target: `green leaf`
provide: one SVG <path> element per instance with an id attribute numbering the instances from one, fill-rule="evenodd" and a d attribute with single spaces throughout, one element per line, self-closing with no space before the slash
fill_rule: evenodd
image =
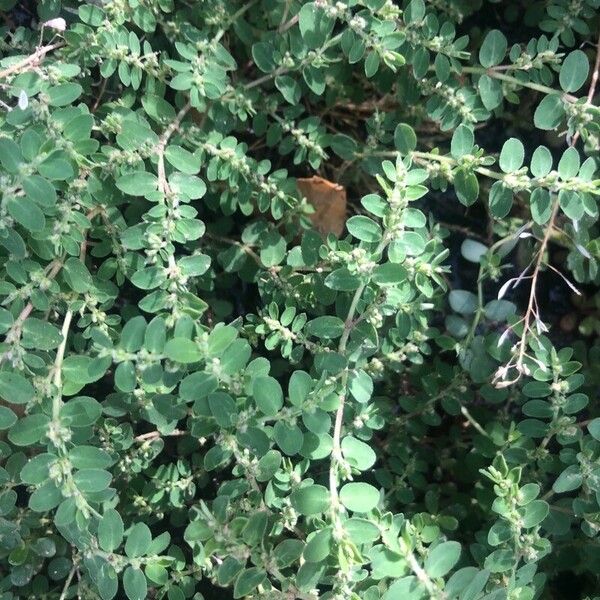
<path id="1" fill-rule="evenodd" d="M 480 263 L 481 258 L 485 256 L 488 250 L 487 246 L 475 240 L 469 239 L 465 239 L 461 246 L 461 253 L 464 258 L 469 261 L 478 264 Z"/>
<path id="2" fill-rule="evenodd" d="M 71 257 L 65 262 L 63 269 L 63 274 L 68 284 L 75 292 L 82 293 L 86 293 L 93 285 L 93 281 L 91 275 L 83 262 L 77 258 Z"/>
<path id="3" fill-rule="evenodd" d="M 86 427 L 95 423 L 102 413 L 102 405 L 93 398 L 82 396 L 71 399 L 63 405 L 60 411 L 61 420 L 67 425 L 71 427 Z"/>
<path id="4" fill-rule="evenodd" d="M 35 202 L 27 196 L 8 198 L 6 203 L 6 207 L 10 215 L 21 225 L 29 231 L 34 232 L 42 231 L 45 227 L 46 223 L 45 215 Z"/>
<path id="5" fill-rule="evenodd" d="M 369 217 L 359 215 L 351 217 L 347 222 L 346 226 L 349 232 L 357 239 L 368 242 L 377 242 L 381 240 L 382 234 L 381 227 Z"/>
<path id="6" fill-rule="evenodd" d="M 98 538 L 100 546 L 105 552 L 112 552 L 120 546 L 123 540 L 124 534 L 124 527 L 122 519 L 119 513 L 113 509 L 107 509 L 104 514 L 98 525 Z"/>
<path id="7" fill-rule="evenodd" d="M 311 335 L 323 339 L 335 339 L 341 336 L 344 330 L 344 323 L 340 318 L 332 316 L 321 316 L 323 317 L 318 317 L 308 322 L 305 327 L 305 331 L 307 335 Z"/>
<path id="8" fill-rule="evenodd" d="M 276 415 L 283 405 L 283 392 L 281 386 L 277 380 L 268 376 L 259 376 L 254 379 L 252 389 L 252 394 L 256 400 L 256 404 L 263 414 L 270 416 Z"/>
<path id="9" fill-rule="evenodd" d="M 454 158 L 460 158 L 463 156 L 470 154 L 473 149 L 474 143 L 474 134 L 471 128 L 461 123 L 454 132 L 451 143 L 451 153 Z"/>
<path id="10" fill-rule="evenodd" d="M 23 334 L 22 343 L 24 347 L 39 350 L 51 350 L 58 347 L 62 340 L 62 336 L 59 330 L 53 325 L 40 319 L 29 317 L 23 325 Z"/>
<path id="11" fill-rule="evenodd" d="M 526 506 L 522 519 L 523 527 L 528 528 L 532 528 L 540 524 L 545 519 L 549 512 L 549 507 L 548 503 L 542 500 L 534 500 Z"/>
<path id="12" fill-rule="evenodd" d="M 370 446 L 364 442 L 352 436 L 345 436 L 341 443 L 341 447 L 344 458 L 348 461 L 350 465 L 359 470 L 364 471 L 372 467 L 376 460 L 376 454 Z"/>
<path id="13" fill-rule="evenodd" d="M 416 133 L 412 127 L 404 122 L 397 125 L 394 134 L 394 144 L 397 150 L 402 154 L 406 155 L 416 149 L 417 141 Z"/>
<path id="14" fill-rule="evenodd" d="M 274 81 L 277 88 L 287 102 L 293 105 L 297 105 L 301 98 L 301 88 L 298 82 L 290 76 L 285 75 L 277 76 Z M 353 140 L 347 136 L 342 137 L 349 139 L 354 144 Z M 342 155 L 338 153 L 334 146 L 334 151 L 340 156 Z M 339 148 L 339 142 L 338 144 L 338 150 Z"/>
<path id="15" fill-rule="evenodd" d="M 251 567 L 251 568 L 243 570 L 237 578 L 234 586 L 233 595 L 234 599 L 244 598 L 248 596 L 260 585 L 266 580 L 266 573 L 257 567 Z"/>
<path id="16" fill-rule="evenodd" d="M 33 399 L 35 392 L 33 385 L 24 377 L 20 373 L 4 371 L 0 373 L 0 397 L 4 400 L 13 404 L 25 404 Z"/>
<path id="17" fill-rule="evenodd" d="M 562 99 L 558 95 L 553 94 L 545 96 L 538 106 L 534 114 L 534 124 L 538 129 L 547 130 L 554 130 L 561 124 L 565 116 L 565 111 Z"/>
<path id="18" fill-rule="evenodd" d="M 600 441 L 600 418 L 595 418 L 589 423 L 587 427 L 590 434 L 593 438 Z"/>
<path id="19" fill-rule="evenodd" d="M 534 152 L 532 156 L 530 168 L 532 173 L 535 177 L 543 177 L 551 171 L 553 163 L 552 155 L 548 148 L 544 146 L 539 146 Z"/>
<path id="20" fill-rule="evenodd" d="M 168 145 L 165 151 L 165 157 L 168 163 L 183 173 L 189 175 L 195 175 L 200 169 L 200 158 L 182 147 L 177 145 Z"/>
<path id="21" fill-rule="evenodd" d="M 478 88 L 482 102 L 486 109 L 490 111 L 498 107 L 502 103 L 503 97 L 503 92 L 501 83 L 495 79 L 484 73 L 478 80 Z"/>
<path id="22" fill-rule="evenodd" d="M 196 343 L 189 339 L 180 337 L 178 338 L 174 338 L 166 342 L 164 349 L 164 352 L 168 359 L 181 364 L 191 364 L 199 361 L 204 357 L 200 349 Z"/>
<path id="23" fill-rule="evenodd" d="M 123 586 L 128 599 L 131 600 L 145 600 L 148 592 L 146 578 L 141 570 L 137 567 L 127 566 L 123 575 Z"/>
<path id="24" fill-rule="evenodd" d="M 471 292 L 464 290 L 452 290 L 449 295 L 449 302 L 452 309 L 458 313 L 467 316 L 473 314 L 477 310 L 478 304 L 477 296 Z"/>
<path id="25" fill-rule="evenodd" d="M 309 48 L 316 48 L 323 45 L 331 32 L 335 23 L 334 19 L 330 18 L 325 10 L 314 2 L 308 2 L 302 6 L 299 13 L 299 27 L 302 38 Z"/>
<path id="26" fill-rule="evenodd" d="M 517 171 L 523 165 L 524 157 L 524 147 L 521 141 L 515 138 L 511 138 L 505 142 L 502 148 L 499 160 L 499 167 L 506 173 L 511 173 Z"/>
<path id="27" fill-rule="evenodd" d="M 40 441 L 46 434 L 50 420 L 46 415 L 40 414 L 36 414 L 23 417 L 8 431 L 8 440 L 17 446 L 27 446 L 32 445 Z"/>
<path id="28" fill-rule="evenodd" d="M 56 462 L 58 458 L 56 455 L 49 453 L 41 453 L 29 460 L 23 467 L 20 472 L 20 478 L 23 483 L 34 485 L 39 485 L 46 481 L 49 477 L 49 469 L 50 465 Z"/>
<path id="29" fill-rule="evenodd" d="M 576 92 L 583 86 L 587 79 L 589 74 L 589 61 L 585 53 L 581 50 L 574 50 L 567 55 L 562 64 L 559 75 L 559 81 L 562 89 L 566 92 Z"/>
<path id="30" fill-rule="evenodd" d="M 17 422 L 17 417 L 13 411 L 7 407 L 3 406 L 0 406 L 0 431 L 5 430 L 13 426 Z"/>
<path id="31" fill-rule="evenodd" d="M 495 66 L 501 63 L 505 56 L 508 44 L 507 39 L 501 31 L 495 29 L 488 32 L 479 50 L 479 61 L 483 67 L 488 68 Z"/>
<path id="32" fill-rule="evenodd" d="M 303 558 L 308 562 L 318 563 L 326 559 L 329 555 L 332 549 L 332 545 L 333 539 L 332 530 L 330 527 L 316 532 L 308 541 L 303 552 Z"/>
<path id="33" fill-rule="evenodd" d="M 378 505 L 380 498 L 380 494 L 376 487 L 369 484 L 361 482 L 352 482 L 344 485 L 340 491 L 340 500 L 347 509 L 354 512 L 363 513 L 367 513 Z"/>
<path id="34" fill-rule="evenodd" d="M 83 469 L 76 472 L 73 477 L 76 485 L 83 492 L 94 493 L 102 491 L 109 487 L 112 477 L 111 472 L 101 469 Z"/>
<path id="35" fill-rule="evenodd" d="M 369 401 L 372 395 L 374 387 L 372 377 L 362 370 L 351 371 L 348 380 L 348 387 L 349 391 L 356 400 L 361 403 L 365 403 Z"/>
<path id="36" fill-rule="evenodd" d="M 274 439 L 277 444 L 284 454 L 291 456 L 298 454 L 302 448 L 304 439 L 302 432 L 298 426 L 293 424 L 288 424 L 283 421 L 278 421 L 275 425 L 273 433 Z"/>
<path id="37" fill-rule="evenodd" d="M 566 493 L 577 489 L 582 485 L 583 477 L 579 465 L 571 465 L 561 472 L 560 474 L 553 484 L 552 489 L 557 493 Z"/>
<path id="38" fill-rule="evenodd" d="M 325 285 L 331 289 L 339 291 L 355 291 L 361 285 L 361 278 L 357 275 L 349 271 L 347 267 L 341 267 L 331 272 L 325 279 Z"/>
<path id="39" fill-rule="evenodd" d="M 292 505 L 300 514 L 308 516 L 322 513 L 328 510 L 330 501 L 329 491 L 323 485 L 314 484 L 301 487 L 293 491 L 290 498 Z"/>
<path id="40" fill-rule="evenodd" d="M 460 558 L 461 550 L 461 545 L 457 542 L 453 541 L 449 541 L 437 545 L 429 554 L 424 564 L 425 570 L 430 577 L 434 579 L 445 576 L 456 564 Z"/>
<path id="41" fill-rule="evenodd" d="M 121 176 L 116 181 L 116 185 L 123 193 L 134 196 L 145 196 L 153 193 L 157 191 L 158 183 L 158 179 L 154 174 L 143 171 L 139 171 Z"/>
<path id="42" fill-rule="evenodd" d="M 130 558 L 135 558 L 145 555 L 150 545 L 152 538 L 150 530 L 145 523 L 136 523 L 129 532 L 125 546 L 125 553 Z"/>
<path id="43" fill-rule="evenodd" d="M 81 95 L 83 88 L 78 83 L 64 83 L 50 88 L 47 93 L 49 98 L 50 105 L 57 107 L 67 106 L 71 104 Z"/>
<path id="44" fill-rule="evenodd" d="M 479 193 L 479 184 L 476 175 L 472 172 L 462 169 L 458 169 L 455 174 L 454 181 L 454 185 L 456 193 L 460 202 L 466 206 L 470 206 L 477 200 Z"/>
<path id="45" fill-rule="evenodd" d="M 396 285 L 408 280 L 408 271 L 402 266 L 392 262 L 378 265 L 373 271 L 372 280 L 379 285 L 383 286 L 388 285 Z"/>

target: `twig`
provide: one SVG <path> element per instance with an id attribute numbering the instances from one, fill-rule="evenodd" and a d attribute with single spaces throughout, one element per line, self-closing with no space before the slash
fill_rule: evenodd
<path id="1" fill-rule="evenodd" d="M 63 326 L 61 330 L 62 340 L 58 348 L 54 364 L 54 372 L 53 374 L 54 384 L 57 388 L 57 391 L 53 399 L 52 410 L 53 419 L 58 422 L 62 398 L 62 368 L 68 335 L 69 330 L 73 315 L 72 309 L 68 309 L 63 322 Z"/>
<path id="2" fill-rule="evenodd" d="M 165 195 L 169 193 L 170 189 L 166 177 L 164 158 L 164 154 L 168 142 L 171 137 L 179 128 L 184 117 L 191 108 L 191 104 L 188 102 L 179 112 L 174 119 L 164 131 L 159 139 L 157 147 L 158 165 L 157 165 L 159 185 L 159 190 Z"/>
<path id="3" fill-rule="evenodd" d="M 163 437 L 177 437 L 186 435 L 188 433 L 185 431 L 177 429 L 169 433 L 162 434 L 158 431 L 153 431 L 138 435 L 134 439 L 134 441 L 138 442 L 142 442 L 151 441 Z"/>
<path id="4" fill-rule="evenodd" d="M 59 598 L 59 600 L 65 600 L 68 592 L 69 587 L 77 569 L 78 568 L 74 565 L 71 569 L 63 587 L 63 589 L 61 594 Z"/>
<path id="5" fill-rule="evenodd" d="M 38 48 L 33 54 L 22 60 L 8 67 L 0 72 L 0 79 L 3 79 L 15 73 L 21 72 L 31 67 L 37 66 L 45 56 L 45 55 L 53 50 L 63 46 L 65 42 L 57 42 L 57 43 Z"/>
<path id="6" fill-rule="evenodd" d="M 589 89 L 587 97 L 587 104 L 591 104 L 594 97 L 599 76 L 600 66 L 600 36 L 599 36 L 597 45 L 597 49 L 596 58 Z M 571 144 L 574 146 L 579 138 L 580 134 L 578 130 L 573 137 Z"/>

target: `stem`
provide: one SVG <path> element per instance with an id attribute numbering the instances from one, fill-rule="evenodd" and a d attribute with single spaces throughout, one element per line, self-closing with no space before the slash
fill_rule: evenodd
<path id="1" fill-rule="evenodd" d="M 338 517 L 337 511 L 339 503 L 337 464 L 341 457 L 341 438 L 345 403 L 347 392 L 348 366 L 346 366 L 341 377 L 341 386 L 342 392 L 340 396 L 340 403 L 337 409 L 335 418 L 333 436 L 332 455 L 329 472 L 329 488 L 331 499 L 331 513 L 332 521 L 335 523 Z M 338 353 L 342 355 L 345 353 L 349 337 L 354 325 L 354 316 L 361 297 L 368 283 L 362 283 L 355 292 L 350 305 L 338 347 Z M 375 251 L 375 256 L 381 254 L 387 245 L 388 241 L 385 235 Z"/>
<path id="2" fill-rule="evenodd" d="M 519 79 L 513 76 L 507 75 L 496 70 L 473 66 L 469 67 L 467 66 L 462 68 L 462 72 L 467 73 L 484 75 L 485 74 L 493 78 L 524 87 L 550 95 L 559 95 L 564 99 L 572 103 L 577 101 L 579 99 L 572 95 L 553 88 L 532 82 L 519 80 Z"/>
<path id="3" fill-rule="evenodd" d="M 440 591 L 424 570 L 419 564 L 412 551 L 408 551 L 405 555 L 411 569 L 417 578 L 428 591 L 430 600 L 436 598 L 445 598 L 447 594 L 443 593 L 440 596 Z"/>
<path id="4" fill-rule="evenodd" d="M 65 600 L 68 592 L 69 587 L 74 576 L 78 568 L 74 565 L 71 569 L 67 578 L 65 581 L 62 592 L 59 598 L 59 600 Z"/>
<path id="5" fill-rule="evenodd" d="M 65 42 L 57 42 L 57 43 L 38 48 L 33 54 L 1 71 L 0 72 L 0 79 L 3 79 L 13 74 L 21 72 L 27 68 L 35 66 L 45 57 L 45 55 L 53 50 L 63 46 Z"/>
<path id="6" fill-rule="evenodd" d="M 214 41 L 217 42 L 221 39 L 228 29 L 235 21 L 255 4 L 256 4 L 258 0 L 251 0 L 239 9 L 228 19 L 227 26 L 219 30 L 215 36 Z"/>
<path id="7" fill-rule="evenodd" d="M 159 190 L 166 195 L 169 191 L 169 186 L 166 177 L 164 158 L 164 154 L 168 142 L 171 137 L 179 127 L 184 117 L 191 108 L 190 102 L 187 102 L 184 106 L 178 113 L 175 118 L 164 131 L 159 140 L 157 147 L 158 165 L 157 164 Z"/>
<path id="8" fill-rule="evenodd" d="M 54 365 L 54 384 L 57 388 L 57 391 L 53 398 L 52 407 L 52 416 L 54 421 L 58 421 L 59 417 L 62 400 L 62 365 L 64 358 L 69 328 L 72 320 L 73 313 L 71 309 L 68 309 L 65 315 L 61 332 L 62 336 L 62 340 L 58 348 Z"/>

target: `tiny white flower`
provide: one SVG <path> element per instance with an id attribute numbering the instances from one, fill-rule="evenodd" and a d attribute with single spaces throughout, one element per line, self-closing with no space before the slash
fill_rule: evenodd
<path id="1" fill-rule="evenodd" d="M 28 106 L 28 97 L 27 93 L 23 90 L 21 90 L 19 94 L 18 101 L 18 106 L 21 110 L 25 110 Z"/>
<path id="2" fill-rule="evenodd" d="M 64 18 L 60 17 L 52 19 L 46 21 L 43 25 L 44 27 L 48 27 L 54 29 L 58 31 L 65 31 L 66 27 L 66 22 Z"/>

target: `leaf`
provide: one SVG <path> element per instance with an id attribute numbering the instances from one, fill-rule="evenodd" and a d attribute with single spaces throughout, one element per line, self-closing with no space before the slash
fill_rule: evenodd
<path id="1" fill-rule="evenodd" d="M 63 268 L 63 274 L 70 287 L 75 291 L 79 293 L 86 293 L 93 285 L 93 281 L 91 275 L 83 262 L 77 258 L 71 257 L 65 261 Z"/>
<path id="2" fill-rule="evenodd" d="M 357 239 L 368 242 L 377 242 L 381 240 L 382 234 L 380 225 L 367 216 L 358 215 L 350 218 L 346 224 L 348 231 Z"/>
<path id="3" fill-rule="evenodd" d="M 461 123 L 456 129 L 452 137 L 451 146 L 451 153 L 454 158 L 460 158 L 471 153 L 474 145 L 474 135 L 471 128 Z"/>
<path id="4" fill-rule="evenodd" d="M 187 175 L 195 175 L 200 169 L 200 158 L 182 147 L 177 145 L 168 145 L 165 151 L 165 158 L 169 164 L 170 164 L 178 170 Z"/>
<path id="5" fill-rule="evenodd" d="M 460 202 L 466 206 L 470 206 L 477 200 L 479 193 L 479 185 L 477 177 L 474 173 L 459 168 L 456 172 L 454 180 L 454 185 L 456 193 Z"/>
<path id="6" fill-rule="evenodd" d="M 316 48 L 323 45 L 333 28 L 335 20 L 329 17 L 326 12 L 314 2 L 308 2 L 301 7 L 299 14 L 299 27 L 302 38 L 309 48 Z"/>
<path id="7" fill-rule="evenodd" d="M 58 347 L 62 340 L 62 336 L 58 328 L 46 321 L 32 317 L 30 317 L 25 322 L 23 326 L 23 336 L 22 343 L 24 347 L 39 350 L 51 350 Z"/>
<path id="8" fill-rule="evenodd" d="M 524 157 L 524 147 L 521 141 L 515 138 L 511 138 L 505 142 L 502 148 L 499 160 L 499 167 L 506 173 L 511 173 L 517 171 L 523 165 Z"/>
<path id="9" fill-rule="evenodd" d="M 534 124 L 538 129 L 547 130 L 555 130 L 561 123 L 565 116 L 565 111 L 562 99 L 557 94 L 552 94 L 544 97 L 536 109 L 534 115 Z"/>
<path id="10" fill-rule="evenodd" d="M 445 576 L 456 564 L 460 557 L 461 551 L 461 547 L 460 543 L 453 541 L 449 541 L 437 545 L 429 554 L 424 564 L 425 570 L 430 577 L 434 579 Z"/>
<path id="11" fill-rule="evenodd" d="M 276 415 L 283 405 L 283 392 L 281 386 L 277 380 L 268 376 L 259 376 L 254 379 L 252 389 L 252 393 L 256 401 L 257 406 L 265 415 L 272 416 Z"/>
<path id="12" fill-rule="evenodd" d="M 559 82 L 562 89 L 566 92 L 576 92 L 583 86 L 587 79 L 589 74 L 589 61 L 585 53 L 581 50 L 574 50 L 567 55 L 562 64 L 559 75 Z"/>
<path id="13" fill-rule="evenodd" d="M 266 580 L 266 573 L 257 567 L 252 567 L 243 571 L 242 571 L 236 580 L 233 592 L 233 598 L 236 599 L 247 597 L 260 585 Z"/>
<path id="14" fill-rule="evenodd" d="M 479 61 L 483 67 L 488 68 L 498 65 L 503 61 L 508 45 L 507 39 L 501 31 L 495 29 L 488 32 L 479 50 Z"/>
<path id="15" fill-rule="evenodd" d="M 341 267 L 331 272 L 325 279 L 325 285 L 331 289 L 339 291 L 354 291 L 361 285 L 361 278 L 357 275 L 349 271 L 347 267 Z"/>
<path id="16" fill-rule="evenodd" d="M 498 107 L 502 103 L 503 97 L 503 90 L 500 82 L 486 74 L 483 74 L 478 81 L 478 88 L 482 102 L 486 109 L 490 111 Z"/>
<path id="17" fill-rule="evenodd" d="M 600 441 L 600 418 L 595 418 L 589 423 L 587 427 L 590 434 L 593 438 Z"/>
<path id="18" fill-rule="evenodd" d="M 305 329 L 306 334 L 309 335 L 324 339 L 335 339 L 341 336 L 344 330 L 344 323 L 340 318 L 332 316 L 322 316 L 311 320 L 306 324 Z"/>
<path id="19" fill-rule="evenodd" d="M 344 485 L 340 491 L 340 500 L 348 510 L 360 513 L 367 513 L 378 505 L 380 498 L 380 494 L 376 487 L 369 484 L 361 482 L 352 482 Z"/>
<path id="20" fill-rule="evenodd" d="M 416 149 L 417 141 L 416 133 L 412 127 L 404 122 L 397 125 L 394 134 L 394 144 L 397 150 L 402 154 L 408 154 Z"/>
<path id="21" fill-rule="evenodd" d="M 315 228 L 324 236 L 331 233 L 339 237 L 342 233 L 345 223 L 347 206 L 346 191 L 344 187 L 317 176 L 309 178 L 296 178 L 296 184 L 301 195 L 307 198 L 308 202 L 315 208 L 315 212 L 309 216 Z"/>
<path id="22" fill-rule="evenodd" d="M 13 404 L 25 404 L 34 398 L 35 391 L 33 385 L 24 377 L 18 373 L 14 372 L 2 371 L 0 374 L 0 397 L 4 400 Z"/>
<path id="23" fill-rule="evenodd" d="M 21 225 L 30 232 L 37 232 L 41 231 L 45 228 L 46 222 L 45 216 L 43 212 L 36 203 L 27 196 L 8 198 L 6 203 L 6 207 L 10 215 Z"/>
<path id="24" fill-rule="evenodd" d="M 76 485 L 82 492 L 95 493 L 100 492 L 108 488 L 112 479 L 111 473 L 105 470 L 99 469 L 83 469 L 76 472 L 73 477 Z"/>
<path id="25" fill-rule="evenodd" d="M 552 489 L 557 493 L 564 493 L 578 489 L 582 485 L 583 477 L 579 465 L 571 465 L 561 472 L 557 479 L 554 482 Z"/>
<path id="26" fill-rule="evenodd" d="M 370 446 L 364 442 L 352 436 L 345 436 L 341 443 L 341 447 L 344 457 L 350 464 L 352 466 L 362 471 L 365 471 L 374 465 L 376 461 L 376 454 Z"/>
<path id="27" fill-rule="evenodd" d="M 135 558 L 145 555 L 152 540 L 150 529 L 148 527 L 145 523 L 136 523 L 131 529 L 127 537 L 127 540 L 125 546 L 125 553 L 130 558 Z"/>
<path id="28" fill-rule="evenodd" d="M 145 196 L 153 193 L 157 191 L 158 183 L 158 179 L 154 174 L 143 171 L 139 171 L 121 176 L 116 181 L 117 188 L 126 194 L 136 196 Z"/>
<path id="29" fill-rule="evenodd" d="M 168 359 L 181 364 L 189 364 L 197 362 L 201 360 L 203 356 L 197 344 L 193 341 L 189 339 L 180 337 L 176 337 L 166 342 L 164 349 L 164 352 Z"/>
<path id="30" fill-rule="evenodd" d="M 552 155 L 548 148 L 544 146 L 539 146 L 534 152 L 532 156 L 530 168 L 532 173 L 535 177 L 543 177 L 551 171 L 553 163 Z"/>
<path id="31" fill-rule="evenodd" d="M 274 81 L 277 88 L 288 103 L 296 106 L 300 101 L 302 92 L 299 83 L 291 77 L 287 75 L 281 75 L 276 77 Z"/>
<path id="32" fill-rule="evenodd" d="M 8 440 L 17 446 L 27 446 L 32 445 L 40 441 L 46 434 L 50 420 L 46 415 L 40 414 L 36 414 L 26 416 L 19 420 L 8 432 Z"/>
<path id="33" fill-rule="evenodd" d="M 127 566 L 123 575 L 123 586 L 128 599 L 131 600 L 145 600 L 148 592 L 146 578 L 141 570 L 137 567 Z"/>
<path id="34" fill-rule="evenodd" d="M 449 295 L 449 302 L 452 309 L 458 313 L 467 316 L 473 314 L 477 310 L 478 304 L 477 296 L 471 292 L 464 290 L 452 290 Z"/>
<path id="35" fill-rule="evenodd" d="M 324 486 L 314 484 L 301 487 L 293 491 L 290 498 L 292 505 L 300 514 L 308 516 L 322 513 L 328 510 L 330 501 L 329 492 Z"/>
<path id="36" fill-rule="evenodd" d="M 61 107 L 62 106 L 67 106 L 71 104 L 80 96 L 84 89 L 78 83 L 64 83 L 50 88 L 47 93 L 49 98 L 49 102 L 51 106 Z"/>
<path id="37" fill-rule="evenodd" d="M 485 256 L 488 250 L 488 248 L 483 244 L 477 241 L 469 239 L 465 239 L 461 246 L 461 253 L 464 258 L 469 261 L 478 264 L 480 263 L 481 258 Z"/>
<path id="38" fill-rule="evenodd" d="M 98 538 L 100 546 L 105 552 L 112 552 L 118 548 L 122 542 L 124 534 L 124 527 L 122 519 L 119 513 L 113 509 L 107 509 L 99 522 L 98 529 Z"/>

